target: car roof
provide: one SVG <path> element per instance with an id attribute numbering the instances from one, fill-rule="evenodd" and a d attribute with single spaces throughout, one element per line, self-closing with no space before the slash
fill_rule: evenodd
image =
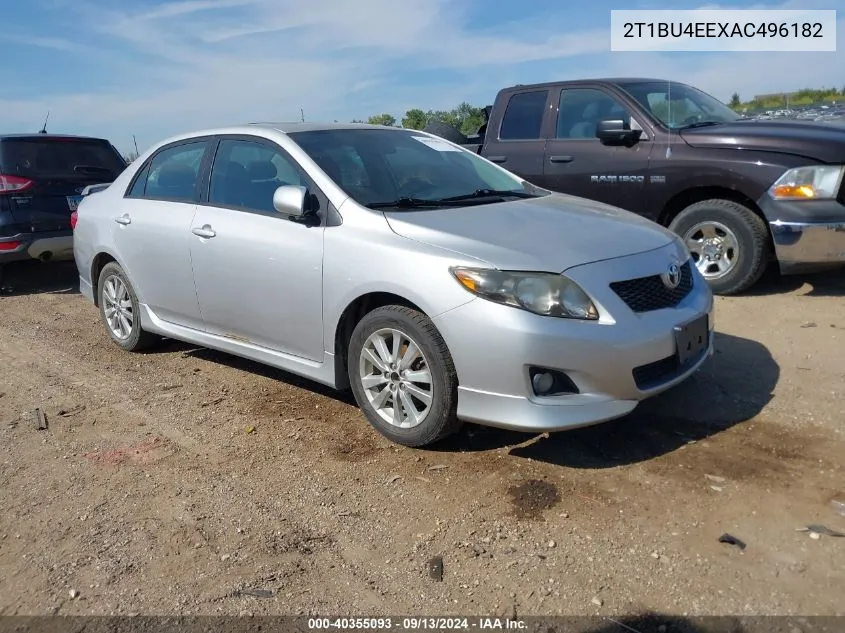
<path id="1" fill-rule="evenodd" d="M 312 123 L 298 122 L 255 122 L 247 125 L 254 127 L 261 127 L 276 130 L 285 133 L 290 133 L 335 130 L 362 129 L 392 129 L 396 130 L 403 129 L 389 126 L 377 125 L 362 123 L 334 123 L 316 122 Z"/>
<path id="2" fill-rule="evenodd" d="M 201 129 L 178 134 L 162 140 L 154 144 L 151 148 L 159 148 L 172 143 L 187 141 L 198 138 L 229 135 L 235 136 L 242 135 L 246 136 L 253 135 L 293 134 L 299 132 L 304 132 L 338 130 L 377 130 L 424 133 L 403 128 L 359 123 L 324 123 L 316 122 L 312 123 L 292 122 L 255 122 L 222 127 Z"/>
<path id="3" fill-rule="evenodd" d="M 108 142 L 107 139 L 96 137 L 75 135 L 40 133 L 11 133 L 9 134 L 0 134 L 0 141 L 8 139 L 10 140 L 15 139 L 28 140 L 53 139 L 74 140 L 91 141 Z"/>
<path id="4" fill-rule="evenodd" d="M 638 83 L 679 83 L 684 83 L 676 81 L 658 78 L 634 77 L 623 77 L 619 78 L 583 78 L 579 79 L 554 81 L 530 84 L 517 84 L 503 90 L 522 90 L 528 88 L 549 88 L 561 85 L 589 84 L 628 85 Z"/>

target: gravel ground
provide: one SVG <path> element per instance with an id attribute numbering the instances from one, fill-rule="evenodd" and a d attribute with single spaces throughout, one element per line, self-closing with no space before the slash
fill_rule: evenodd
<path id="1" fill-rule="evenodd" d="M 625 419 L 567 433 L 533 436 L 469 426 L 437 450 L 410 450 L 393 445 L 373 431 L 348 396 L 231 356 L 172 342 L 150 354 L 129 355 L 110 343 L 93 306 L 79 296 L 72 264 L 30 267 L 14 294 L 0 299 L 0 614 L 353 614 L 612 615 L 650 612 L 673 615 L 732 614 L 845 615 L 845 539 L 796 530 L 812 523 L 845 532 L 845 518 L 832 502 L 845 500 L 842 400 L 845 348 L 842 273 L 766 280 L 752 296 L 717 299 L 717 354 L 689 383 L 643 404 Z M 747 548 L 718 542 L 724 532 L 743 540 Z M 48 428 L 37 430 L 33 409 L 43 410 Z"/>

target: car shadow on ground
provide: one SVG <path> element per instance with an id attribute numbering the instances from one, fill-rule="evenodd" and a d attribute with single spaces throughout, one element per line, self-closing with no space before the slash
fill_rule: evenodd
<path id="1" fill-rule="evenodd" d="M 823 272 L 809 274 L 781 276 L 775 267 L 771 267 L 757 283 L 741 295 L 744 296 L 767 296 L 783 294 L 794 292 L 807 285 L 807 291 L 800 293 L 805 296 L 826 297 L 845 297 L 845 268 L 840 268 Z"/>
<path id="2" fill-rule="evenodd" d="M 642 402 L 632 413 L 622 418 L 589 427 L 544 435 L 530 434 L 466 425 L 460 433 L 429 450 L 447 452 L 479 452 L 509 447 L 511 455 L 568 467 L 590 469 L 608 468 L 645 461 L 672 452 L 691 441 L 704 439 L 757 416 L 771 399 L 780 374 L 780 368 L 765 346 L 755 341 L 717 332 L 715 336 L 715 354 L 698 372 L 687 381 L 664 393 Z"/>
<path id="3" fill-rule="evenodd" d="M 814 616 L 809 617 L 771 616 L 702 616 L 684 617 L 654 612 L 647 612 L 640 615 L 630 615 L 609 617 L 603 616 L 586 616 L 528 617 L 532 630 L 542 630 L 548 633 L 642 633 L 765 633 L 775 630 L 791 631 L 804 630 L 826 630 L 835 623 L 836 617 Z"/>
<path id="4" fill-rule="evenodd" d="M 9 287 L 1 296 L 17 296 L 46 293 L 59 294 L 79 294 L 78 284 L 79 280 L 77 268 L 74 261 L 41 262 L 33 260 L 22 262 L 15 262 L 11 264 L 6 264 L 3 272 L 2 287 Z"/>

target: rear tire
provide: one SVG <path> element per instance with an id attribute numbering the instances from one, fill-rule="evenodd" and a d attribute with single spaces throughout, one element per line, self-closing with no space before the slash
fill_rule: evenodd
<path id="1" fill-rule="evenodd" d="M 431 320 L 419 311 L 401 305 L 388 305 L 374 310 L 363 317 L 355 327 L 349 344 L 348 365 L 349 381 L 358 404 L 373 427 L 393 442 L 410 447 L 421 447 L 435 443 L 456 432 L 462 426 L 456 415 L 458 382 L 455 367 L 445 342 Z"/>
<path id="2" fill-rule="evenodd" d="M 143 330 L 140 321 L 140 307 L 136 294 L 122 268 L 116 262 L 110 262 L 104 266 L 99 276 L 97 288 L 101 319 L 110 337 L 118 346 L 127 351 L 135 352 L 150 348 L 160 342 L 161 337 Z"/>
<path id="3" fill-rule="evenodd" d="M 747 207 L 733 201 L 721 199 L 711 199 L 692 204 L 679 213 L 670 224 L 668 228 L 682 237 L 692 254 L 696 265 L 715 294 L 722 295 L 732 295 L 745 291 L 757 282 L 765 271 L 768 263 L 769 237 L 767 225 L 762 218 Z"/>

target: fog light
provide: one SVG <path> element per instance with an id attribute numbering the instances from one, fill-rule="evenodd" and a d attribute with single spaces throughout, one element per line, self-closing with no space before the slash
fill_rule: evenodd
<path id="1" fill-rule="evenodd" d="M 545 372 L 539 372 L 534 374 L 532 381 L 532 385 L 534 390 L 537 395 L 543 395 L 549 392 L 554 387 L 554 378 L 551 373 Z"/>
<path id="2" fill-rule="evenodd" d="M 529 375 L 532 389 L 535 395 L 542 396 L 550 396 L 578 394 L 579 390 L 572 379 L 564 371 L 540 367 L 529 367 Z"/>

